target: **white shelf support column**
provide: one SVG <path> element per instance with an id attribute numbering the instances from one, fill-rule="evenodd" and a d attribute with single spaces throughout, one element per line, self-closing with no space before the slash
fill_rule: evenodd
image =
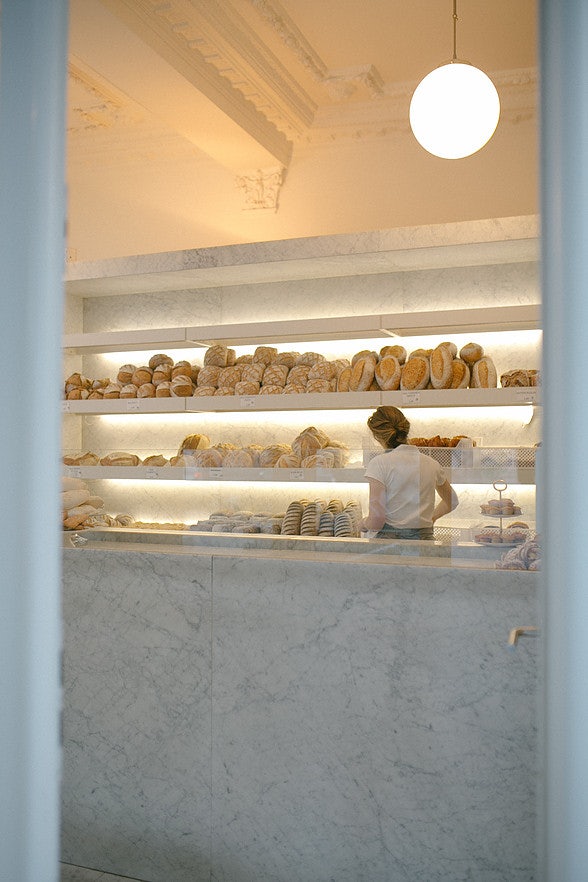
<path id="1" fill-rule="evenodd" d="M 0 509 L 0 696 L 0 829 L 1 879 L 23 882 L 57 882 L 59 870 L 60 676 L 60 430 L 62 298 L 65 212 L 64 155 L 68 0 L 2 0 L 0 11 L 0 261 L 2 285 L 0 343 L 3 360 L 15 376 L 17 364 L 27 366 L 3 389 L 3 414 L 0 423 L 0 478 L 3 504 Z"/>
<path id="2" fill-rule="evenodd" d="M 588 386 L 569 380 L 583 374 L 583 356 L 588 338 L 588 179 L 585 156 L 588 146 L 588 7 L 584 0 L 542 1 L 540 5 L 542 81 L 542 230 L 545 428 L 540 488 L 541 531 L 544 535 L 544 605 L 542 631 L 544 642 L 545 678 L 542 733 L 544 777 L 542 797 L 542 825 L 538 838 L 545 852 L 538 857 L 543 882 L 574 882 L 587 876 L 588 856 L 588 693 L 585 685 L 588 668 L 588 588 L 586 572 L 586 528 L 588 473 L 585 440 L 588 429 Z"/>

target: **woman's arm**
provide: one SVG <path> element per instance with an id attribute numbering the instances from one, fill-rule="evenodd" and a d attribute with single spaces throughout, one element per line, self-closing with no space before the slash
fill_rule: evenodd
<path id="1" fill-rule="evenodd" d="M 437 492 L 441 499 L 441 500 L 435 508 L 432 517 L 433 523 L 440 518 L 455 509 L 459 501 L 458 496 L 447 479 L 444 483 L 436 488 Z"/>
<path id="2" fill-rule="evenodd" d="M 385 525 L 386 506 L 386 490 L 384 484 L 373 478 L 368 477 L 369 491 L 369 506 L 368 515 L 361 520 L 360 527 L 361 531 L 378 531 Z"/>

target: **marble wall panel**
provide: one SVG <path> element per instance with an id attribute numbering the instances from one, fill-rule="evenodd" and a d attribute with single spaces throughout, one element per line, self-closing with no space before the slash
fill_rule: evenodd
<path id="1" fill-rule="evenodd" d="M 65 682 L 62 858 L 65 862 L 158 882 L 191 882 L 209 878 L 211 715 L 211 560 L 130 553 L 64 552 Z"/>
<path id="2" fill-rule="evenodd" d="M 470 574 L 436 569 L 434 579 L 423 579 L 423 570 L 277 561 L 215 560 L 213 715 L 213 879 L 225 882 L 372 882 L 377 879 L 399 882 L 528 882 L 535 878 L 534 834 L 535 671 L 532 645 L 509 653 L 506 643 L 509 627 L 534 619 L 532 580 L 494 572 Z"/>

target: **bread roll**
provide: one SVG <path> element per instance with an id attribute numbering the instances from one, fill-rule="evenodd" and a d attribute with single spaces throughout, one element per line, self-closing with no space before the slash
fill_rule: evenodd
<path id="1" fill-rule="evenodd" d="M 471 373 L 470 368 L 462 359 L 453 359 L 452 364 L 452 376 L 450 388 L 454 389 L 461 388 L 467 388 L 470 382 Z"/>
<path id="2" fill-rule="evenodd" d="M 457 358 L 457 348 L 456 344 L 450 341 L 445 341 L 437 345 L 448 348 L 451 353 L 452 358 Z"/>
<path id="3" fill-rule="evenodd" d="M 489 356 L 483 356 L 473 365 L 472 372 L 472 388 L 497 388 L 497 372 L 494 364 L 492 360 Z"/>
<path id="4" fill-rule="evenodd" d="M 397 357 L 388 353 L 382 357 L 375 367 L 375 379 L 379 388 L 386 391 L 398 389 L 400 385 L 401 373 L 401 365 Z"/>
<path id="5" fill-rule="evenodd" d="M 209 448 L 211 443 L 209 437 L 203 434 L 193 433 L 195 434 L 190 434 L 184 437 L 179 447 L 178 454 L 179 456 L 185 450 L 196 450 Z"/>
<path id="6" fill-rule="evenodd" d="M 169 460 L 160 454 L 147 456 L 143 461 L 141 465 L 152 467 L 163 467 L 168 464 Z"/>
<path id="7" fill-rule="evenodd" d="M 171 381 L 162 381 L 155 386 L 156 392 L 156 397 L 171 397 Z"/>
<path id="8" fill-rule="evenodd" d="M 120 392 L 122 387 L 120 383 L 112 383 L 105 388 L 103 392 L 103 398 L 112 399 L 120 397 Z"/>
<path id="9" fill-rule="evenodd" d="M 271 395 L 282 394 L 284 387 L 274 384 L 266 384 L 264 383 L 261 387 L 259 393 L 261 395 Z"/>
<path id="10" fill-rule="evenodd" d="M 173 359 L 169 355 L 162 353 L 155 354 L 149 359 L 148 366 L 153 370 L 162 365 L 165 365 L 171 368 L 173 364 Z"/>
<path id="11" fill-rule="evenodd" d="M 453 371 L 452 367 L 453 357 L 452 353 L 449 347 L 442 344 L 434 349 L 430 357 L 430 380 L 433 388 L 440 389 L 450 388 L 453 376 Z"/>
<path id="12" fill-rule="evenodd" d="M 270 385 L 285 386 L 289 371 L 289 369 L 286 365 L 274 363 L 267 366 L 263 374 L 263 385 Z"/>
<path id="13" fill-rule="evenodd" d="M 120 398 L 136 398 L 138 393 L 138 387 L 131 383 L 122 386 L 120 390 Z"/>
<path id="14" fill-rule="evenodd" d="M 369 389 L 375 377 L 375 369 L 377 360 L 370 352 L 369 354 L 356 360 L 352 367 L 349 383 L 349 387 L 350 391 L 365 391 Z"/>
<path id="15" fill-rule="evenodd" d="M 501 387 L 526 387 L 530 386 L 529 372 L 527 370 L 519 369 L 515 369 L 502 374 L 500 378 Z"/>
<path id="16" fill-rule="evenodd" d="M 234 387 L 242 378 L 243 366 L 232 365 L 221 369 L 218 378 L 218 387 Z"/>
<path id="17" fill-rule="evenodd" d="M 470 367 L 484 355 L 483 347 L 479 344 L 474 342 L 470 342 L 462 347 L 459 354 L 460 358 L 467 363 Z"/>
<path id="18" fill-rule="evenodd" d="M 379 354 L 381 359 L 388 355 L 395 357 L 401 365 L 405 363 L 407 356 L 407 351 L 402 345 L 389 345 L 382 347 Z"/>
<path id="19" fill-rule="evenodd" d="M 242 381 L 251 382 L 261 384 L 266 367 L 263 363 L 252 363 L 251 365 L 242 365 L 241 378 Z"/>
<path id="20" fill-rule="evenodd" d="M 250 364 L 252 363 L 253 357 L 251 354 L 242 354 L 236 358 L 235 364 L 241 365 Z"/>
<path id="21" fill-rule="evenodd" d="M 430 373 L 429 361 L 428 357 L 412 355 L 402 367 L 402 372 L 400 386 L 401 390 L 411 391 L 425 389 L 429 381 Z"/>
<path id="22" fill-rule="evenodd" d="M 197 383 L 199 387 L 217 386 L 221 368 L 216 365 L 210 365 L 202 368 L 198 374 Z"/>

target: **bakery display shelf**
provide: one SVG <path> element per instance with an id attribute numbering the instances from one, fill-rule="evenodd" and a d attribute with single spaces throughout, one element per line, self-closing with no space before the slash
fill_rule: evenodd
<path id="1" fill-rule="evenodd" d="M 539 308 L 536 304 L 425 312 L 351 316 L 245 323 L 90 333 L 65 334 L 63 345 L 68 352 L 91 353 L 144 350 L 166 348 L 206 347 L 217 344 L 230 345 L 259 345 L 330 340 L 345 340 L 398 337 L 408 336 L 510 330 L 535 329 L 539 327 Z"/>
<path id="2" fill-rule="evenodd" d="M 69 465 L 63 467 L 63 475 L 88 480 L 220 481 L 242 482 L 251 483 L 261 482 L 296 483 L 366 483 L 364 467 L 336 469 L 331 468 L 304 469 L 300 468 L 284 469 L 260 468 L 199 468 L 187 466 L 178 467 L 128 466 L 87 466 Z M 504 469 L 446 468 L 446 472 L 451 484 L 486 484 L 495 480 L 499 474 L 517 484 L 534 484 L 534 468 L 512 469 L 506 475 Z"/>
<path id="3" fill-rule="evenodd" d="M 84 414 L 177 413 L 263 411 L 287 411 L 361 409 L 372 409 L 382 405 L 394 405 L 401 408 L 414 407 L 428 408 L 437 407 L 479 407 L 510 406 L 540 403 L 539 387 L 508 387 L 489 389 L 462 389 L 383 392 L 374 391 L 362 392 L 303 393 L 291 395 L 215 396 L 201 396 L 165 398 L 66 400 L 62 401 L 62 412 Z"/>

